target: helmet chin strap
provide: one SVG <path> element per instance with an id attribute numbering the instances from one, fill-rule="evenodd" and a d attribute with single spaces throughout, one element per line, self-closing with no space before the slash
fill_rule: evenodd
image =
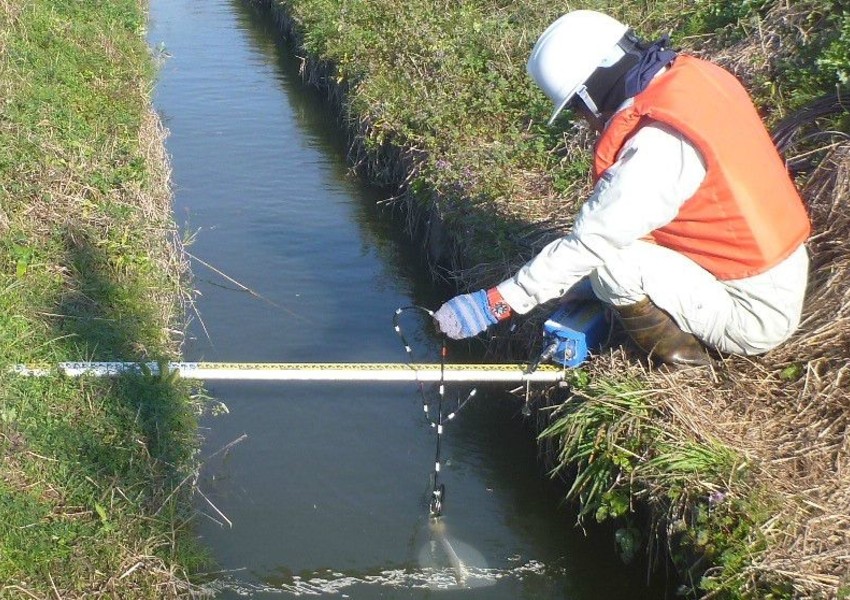
<path id="1" fill-rule="evenodd" d="M 676 51 L 665 49 L 668 42 L 667 35 L 652 44 L 643 43 L 631 31 L 627 31 L 617 44 L 611 55 L 604 60 L 578 88 L 575 93 L 575 97 L 580 99 L 586 109 L 584 115 L 596 129 L 602 131 L 606 122 L 627 99 L 636 95 L 646 87 L 657 72 L 672 62 L 676 55 Z"/>
<path id="2" fill-rule="evenodd" d="M 596 103 L 591 96 L 588 89 L 585 85 L 581 85 L 574 95 L 581 100 L 587 111 L 583 116 L 594 129 L 600 132 L 604 129 L 606 120 L 602 115 L 600 110 Z"/>
<path id="3" fill-rule="evenodd" d="M 646 43 L 641 41 L 629 30 L 617 44 L 617 48 L 621 53 L 620 57 L 612 61 L 606 61 L 596 69 L 577 91 L 577 95 L 596 119 L 605 122 L 622 106 L 623 102 L 643 91 L 657 73 L 672 62 L 676 56 L 676 51 L 667 49 L 668 37 L 665 36 L 653 43 Z"/>
<path id="4" fill-rule="evenodd" d="M 583 84 L 578 89 L 575 94 L 581 99 L 585 106 L 597 119 L 601 119 L 601 114 L 595 102 L 589 93 L 587 87 Z"/>

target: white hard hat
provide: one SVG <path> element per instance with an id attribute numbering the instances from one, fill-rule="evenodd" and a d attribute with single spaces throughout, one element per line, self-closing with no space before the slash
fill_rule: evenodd
<path id="1" fill-rule="evenodd" d="M 588 10 L 578 10 L 563 15 L 546 29 L 535 44 L 527 64 L 528 73 L 554 104 L 554 111 L 549 121 L 549 125 L 577 92 L 584 98 L 586 94 L 583 85 L 598 67 L 613 65 L 625 54 L 617 44 L 628 30 L 627 26 L 605 14 Z"/>

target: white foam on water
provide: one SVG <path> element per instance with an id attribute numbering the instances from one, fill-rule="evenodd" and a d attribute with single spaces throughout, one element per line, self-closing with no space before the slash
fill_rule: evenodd
<path id="1" fill-rule="evenodd" d="M 490 568 L 464 564 L 465 576 L 460 581 L 455 566 L 439 567 L 424 567 L 417 569 L 390 569 L 371 574 L 354 575 L 330 571 L 323 571 L 310 575 L 293 576 L 288 583 L 269 584 L 239 581 L 232 578 L 221 578 L 207 585 L 210 592 L 228 591 L 247 597 L 258 593 L 283 595 L 297 597 L 305 596 L 338 595 L 346 598 L 346 591 L 364 585 L 398 589 L 453 590 L 494 585 L 499 581 L 510 578 L 521 579 L 528 574 L 545 575 L 545 564 L 531 560 L 511 568 Z M 468 551 L 460 543 L 455 542 L 459 555 Z"/>

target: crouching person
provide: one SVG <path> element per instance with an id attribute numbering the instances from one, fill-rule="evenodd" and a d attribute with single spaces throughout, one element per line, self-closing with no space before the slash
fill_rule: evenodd
<path id="1" fill-rule="evenodd" d="M 762 354 L 785 341 L 799 324 L 808 274 L 808 258 L 804 243 L 810 232 L 809 218 L 798 193 L 747 92 L 733 75 L 711 63 L 667 49 L 665 39 L 645 44 L 619 21 L 598 12 L 582 10 L 563 15 L 540 36 L 528 60 L 527 71 L 555 105 L 550 125 L 565 107 L 588 121 L 599 133 L 593 156 L 594 191 L 582 206 L 570 233 L 548 245 L 515 274 L 493 288 L 456 296 L 434 313 L 438 329 L 455 340 L 477 335 L 498 321 L 526 313 L 542 303 L 564 296 L 580 281 L 588 281 L 595 296 L 612 307 L 634 342 L 658 362 L 700 365 L 710 361 L 706 348 L 739 355 Z"/>

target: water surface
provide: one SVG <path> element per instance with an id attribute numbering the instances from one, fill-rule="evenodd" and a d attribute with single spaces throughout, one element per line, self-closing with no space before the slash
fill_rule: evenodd
<path id="1" fill-rule="evenodd" d="M 360 598 L 387 597 L 633 599 L 664 597 L 659 583 L 647 588 L 642 566 L 625 567 L 617 556 L 608 529 L 585 536 L 537 465 L 534 443 L 520 416 L 517 402 L 496 390 L 485 391 L 447 427 L 443 450 L 447 496 L 440 532 L 430 526 L 427 512 L 435 437 L 424 416 L 415 384 L 209 383 L 208 390 L 227 410 L 203 421 L 205 463 L 200 481 L 198 534 L 222 569 L 215 584 L 221 598 L 318 595 Z M 298 75 L 299 59 L 281 43 L 268 15 L 234 0 L 152 0 L 149 41 L 166 56 L 155 92 L 155 103 L 169 129 L 177 221 L 194 241 L 188 250 L 202 261 L 193 264 L 200 296 L 184 353 L 186 360 L 314 362 L 405 362 L 406 356 L 391 324 L 395 308 L 415 304 L 435 308 L 446 294 L 431 285 L 418 248 L 400 234 L 399 225 L 375 206 L 387 193 L 364 185 L 345 165 L 345 142 L 321 94 L 304 87 Z M 439 342 L 425 319 L 412 312 L 402 322 L 420 360 L 435 360 Z M 449 391 L 449 398 L 468 393 L 465 388 Z M 457 559 L 467 571 L 459 583 Z"/>

